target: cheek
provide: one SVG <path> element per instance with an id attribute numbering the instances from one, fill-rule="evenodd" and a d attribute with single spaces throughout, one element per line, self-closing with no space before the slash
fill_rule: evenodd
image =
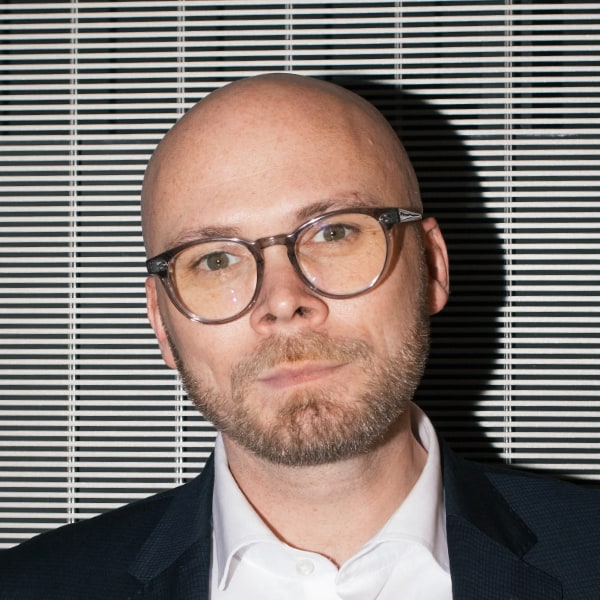
<path id="1" fill-rule="evenodd" d="M 240 327 L 236 327 L 232 324 L 224 325 L 205 325 L 193 322 L 175 315 L 170 324 L 170 335 L 187 370 L 208 386 L 212 387 L 221 392 L 229 391 L 230 385 L 230 376 L 233 366 L 244 356 L 243 335 Z"/>
<path id="2" fill-rule="evenodd" d="M 352 315 L 346 313 L 345 318 L 346 323 L 357 323 L 360 329 L 368 334 L 370 342 L 377 353 L 385 354 L 386 358 L 395 355 L 409 337 L 414 336 L 416 329 L 421 326 L 423 312 L 426 308 L 425 284 L 418 262 L 408 264 L 399 264 L 386 280 L 372 291 L 356 299 L 358 301 L 352 309 Z"/>

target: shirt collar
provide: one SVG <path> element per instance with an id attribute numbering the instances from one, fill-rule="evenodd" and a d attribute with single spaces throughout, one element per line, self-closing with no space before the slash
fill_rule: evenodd
<path id="1" fill-rule="evenodd" d="M 237 552 L 243 547 L 256 542 L 279 542 L 278 538 L 272 533 L 247 500 L 235 481 L 229 469 L 226 454 L 221 435 L 219 432 L 216 437 L 214 453 L 215 477 L 213 497 L 213 543 L 214 555 L 217 561 L 217 568 L 219 587 L 223 586 L 229 570 L 232 560 Z"/>
<path id="2" fill-rule="evenodd" d="M 445 523 L 440 453 L 439 446 L 433 425 L 421 409 L 412 403 L 411 408 L 413 433 L 427 452 L 427 460 L 421 475 L 405 500 L 378 534 L 360 550 L 360 554 L 379 544 L 401 540 L 410 540 L 421 544 L 429 550 L 436 561 L 445 571 L 449 572 L 449 564 Z M 243 548 L 251 544 L 262 542 L 282 544 L 254 510 L 243 494 L 229 471 L 226 454 L 221 435 L 217 434 L 215 445 L 215 481 L 213 497 L 213 544 L 219 588 L 224 589 L 233 558 Z"/>
<path id="3" fill-rule="evenodd" d="M 415 541 L 428 549 L 436 561 L 445 571 L 449 573 L 449 561 L 447 543 L 440 450 L 436 432 L 430 420 L 418 406 L 412 403 L 411 412 L 413 432 L 427 453 L 426 463 L 417 481 L 408 495 L 383 528 L 367 545 L 373 545 L 383 542 L 403 539 Z"/>

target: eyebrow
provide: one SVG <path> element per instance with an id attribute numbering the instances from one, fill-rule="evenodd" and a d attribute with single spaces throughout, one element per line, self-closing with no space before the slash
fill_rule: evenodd
<path id="1" fill-rule="evenodd" d="M 233 226 L 216 226 L 207 226 L 201 228 L 186 230 L 182 232 L 174 238 L 169 245 L 169 248 L 173 248 L 193 241 L 205 238 L 216 238 L 220 237 L 227 238 L 242 238 L 240 228 Z"/>
<path id="2" fill-rule="evenodd" d="M 363 197 L 356 192 L 325 200 L 317 201 L 296 211 L 294 217 L 298 225 L 313 218 L 329 211 L 341 208 L 360 208 L 373 205 L 373 202 Z M 169 246 L 171 248 L 204 238 L 213 238 L 217 237 L 246 239 L 242 234 L 241 230 L 238 226 L 230 225 L 211 225 L 205 227 L 184 231 L 174 238 Z M 277 233 L 269 235 L 279 235 Z"/>
<path id="3" fill-rule="evenodd" d="M 322 201 L 318 201 L 299 210 L 296 214 L 296 220 L 302 222 L 332 210 L 362 208 L 376 206 L 376 200 L 372 199 L 357 192 L 353 192 L 337 196 L 327 200 Z"/>

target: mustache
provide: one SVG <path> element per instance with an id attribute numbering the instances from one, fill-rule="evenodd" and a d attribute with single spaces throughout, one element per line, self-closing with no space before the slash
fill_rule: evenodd
<path id="1" fill-rule="evenodd" d="M 325 333 L 309 332 L 292 337 L 279 335 L 270 337 L 261 342 L 253 354 L 241 361 L 233 368 L 231 378 L 234 389 L 238 386 L 256 379 L 262 371 L 287 363 L 293 363 L 308 360 L 321 360 L 342 363 L 354 361 L 368 361 L 372 355 L 372 347 L 362 340 L 350 338 L 332 338 Z"/>

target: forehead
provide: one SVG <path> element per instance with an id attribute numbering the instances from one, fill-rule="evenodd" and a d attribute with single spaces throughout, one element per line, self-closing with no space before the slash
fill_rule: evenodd
<path id="1" fill-rule="evenodd" d="M 251 241 L 275 235 L 292 233 L 296 229 L 307 224 L 316 218 L 341 209 L 346 210 L 360 209 L 371 207 L 382 207 L 382 203 L 368 195 L 346 194 L 326 200 L 318 201 L 295 208 L 283 205 L 281 213 L 270 220 L 265 212 L 260 214 L 260 226 L 269 231 L 268 235 L 260 233 L 261 229 L 246 220 L 239 221 L 219 215 L 211 224 L 191 222 L 185 227 L 177 231 L 167 245 L 167 248 L 174 248 L 204 238 L 239 238 Z M 280 224 L 279 228 L 274 227 L 275 223 Z"/>
<path id="2" fill-rule="evenodd" d="M 208 184 L 201 177 L 195 183 L 192 177 L 182 186 L 169 186 L 162 202 L 157 203 L 152 224 L 156 246 L 150 251 L 158 253 L 190 240 L 208 236 L 240 237 L 250 240 L 291 231 L 304 222 L 322 213 L 342 208 L 406 205 L 402 182 L 392 183 L 392 179 L 361 163 L 342 165 L 328 158 L 313 164 L 293 165 L 289 168 L 280 162 L 268 170 L 259 170 L 252 176 L 219 179 Z"/>
<path id="3" fill-rule="evenodd" d="M 318 104 L 278 101 L 269 100 L 251 107 L 245 105 L 236 110 L 209 110 L 195 114 L 178 129 L 158 155 L 145 185 L 144 229 L 149 252 L 163 252 L 191 231 L 228 228 L 236 228 L 244 238 L 260 237 L 289 230 L 318 211 L 356 205 L 406 205 L 406 185 L 394 140 L 387 129 L 358 107 L 334 99 L 318 97 Z"/>

